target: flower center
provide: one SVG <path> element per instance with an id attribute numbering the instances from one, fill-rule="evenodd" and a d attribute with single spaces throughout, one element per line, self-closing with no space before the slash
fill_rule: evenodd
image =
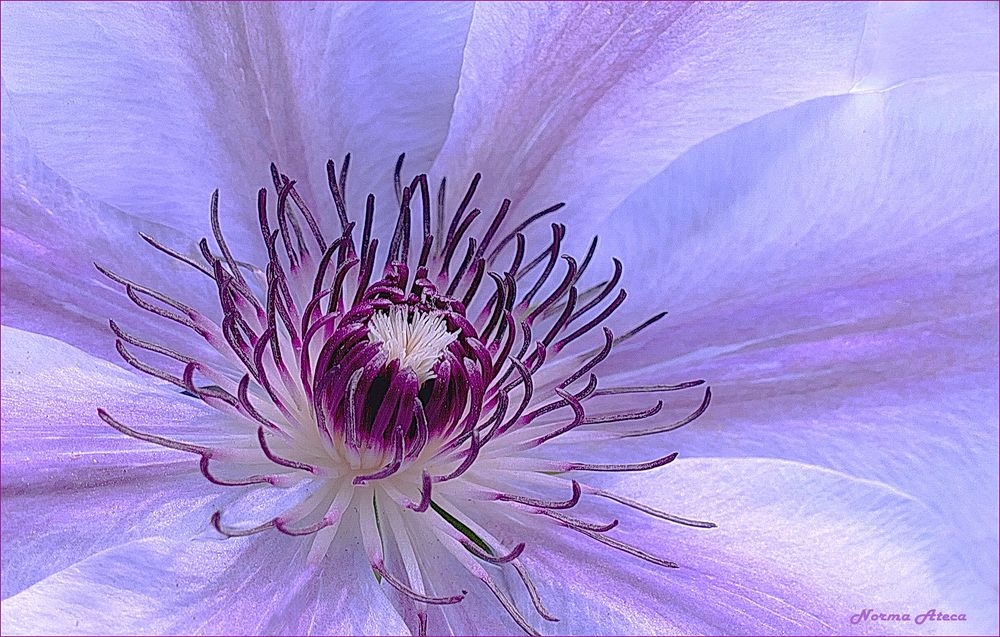
<path id="1" fill-rule="evenodd" d="M 512 568 L 541 620 L 557 620 L 545 609 L 520 556 L 526 545 L 493 529 L 536 525 L 580 535 L 637 559 L 671 570 L 679 565 L 607 533 L 618 526 L 618 520 L 591 520 L 566 513 L 584 499 L 609 502 L 670 523 L 705 529 L 715 525 L 666 513 L 583 482 L 586 472 L 642 472 L 670 464 L 677 454 L 607 464 L 581 462 L 570 455 L 580 446 L 658 436 L 689 424 L 706 410 L 712 395 L 706 386 L 700 406 L 679 421 L 662 421 L 663 401 L 644 398 L 703 385 L 701 380 L 672 384 L 622 385 L 597 378 L 614 347 L 664 318 L 662 312 L 617 335 L 605 324 L 625 300 L 621 263 L 588 285 L 582 279 L 596 251 L 596 236 L 581 262 L 563 253 L 564 224 L 551 223 L 551 241 L 530 248 L 525 230 L 562 207 L 556 204 L 515 223 L 506 198 L 492 216 L 470 206 L 480 178 L 477 173 L 448 222 L 444 179 L 438 188 L 435 209 L 425 173 L 403 185 L 401 155 L 394 174 L 398 211 L 392 236 L 372 236 L 376 197 L 368 195 L 361 224 L 351 218 L 346 200 L 348 155 L 339 173 L 331 160 L 326 171 L 337 217 L 315 215 L 290 179 L 271 166 L 277 204 L 271 209 L 266 188 L 258 191 L 258 220 L 267 258 L 256 264 L 237 260 L 222 234 L 216 192 L 209 211 L 217 250 L 202 238 L 197 259 L 142 235 L 156 249 L 215 281 L 221 322 L 175 298 L 98 266 L 140 308 L 193 331 L 206 344 L 188 354 L 131 334 L 111 320 L 118 351 L 128 363 L 219 410 L 230 433 L 207 446 L 136 430 L 101 409 L 98 415 L 116 430 L 142 441 L 200 456 L 200 473 L 217 486 L 289 489 L 281 509 L 265 519 L 229 525 L 218 510 L 210 521 L 226 537 L 243 537 L 271 531 L 310 538 L 309 560 L 324 559 L 348 511 L 353 511 L 366 558 L 383 582 L 403 595 L 415 634 L 428 633 L 428 607 L 461 603 L 467 591 L 442 596 L 429 585 L 448 560 L 482 583 L 524 633 L 538 634 L 511 596 L 511 582 L 496 581 L 486 568 Z M 138 358 L 129 347 L 162 360 L 157 365 Z M 332 242 L 323 226 L 340 223 Z"/>
<path id="2" fill-rule="evenodd" d="M 416 375 L 417 381 L 421 384 L 437 377 L 434 368 L 443 356 L 445 348 L 456 340 L 456 333 L 448 331 L 448 326 L 440 316 L 408 311 L 401 308 L 394 308 L 388 312 L 375 314 L 369 324 L 369 338 L 373 341 L 381 344 L 383 353 L 387 355 L 390 361 L 398 361 L 402 371 L 410 371 Z"/>
<path id="3" fill-rule="evenodd" d="M 464 307 L 456 300 L 438 293 L 422 268 L 408 290 L 406 267 L 393 267 L 382 280 L 371 286 L 335 326 L 331 325 L 314 370 L 313 394 L 319 407 L 319 416 L 327 428 L 351 449 L 396 453 L 401 458 L 417 457 L 428 441 L 450 436 L 457 428 L 472 425 L 480 416 L 485 389 L 493 374 L 492 363 L 474 328 L 464 316 Z"/>

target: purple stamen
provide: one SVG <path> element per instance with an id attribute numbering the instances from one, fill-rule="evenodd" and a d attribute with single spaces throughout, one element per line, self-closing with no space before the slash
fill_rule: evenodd
<path id="1" fill-rule="evenodd" d="M 418 504 L 409 503 L 407 507 L 416 512 L 420 513 L 427 510 L 431 501 L 431 491 L 433 482 L 429 473 L 425 470 L 422 474 L 421 500 Z"/>
<path id="2" fill-rule="evenodd" d="M 606 358 L 612 349 L 613 339 L 613 332 L 604 326 L 603 330 L 605 337 L 605 346 L 591 359 L 575 372 L 558 385 L 558 389 L 564 389 L 587 373 Z M 594 395 L 601 395 L 601 391 L 597 391 Z"/>
<path id="3" fill-rule="evenodd" d="M 115 346 L 119 354 L 128 364 L 141 371 L 147 374 L 171 383 L 183 389 L 187 389 L 182 379 L 171 375 L 165 372 L 140 361 L 132 355 L 120 340 L 116 340 Z"/>
<path id="4" fill-rule="evenodd" d="M 461 601 L 465 596 L 465 592 L 455 595 L 447 597 L 434 597 L 421 594 L 405 585 L 403 582 L 391 574 L 384 566 L 381 562 L 373 561 L 372 568 L 394 588 L 403 594 L 415 601 L 433 605 L 446 605 L 455 604 Z"/>
<path id="5" fill-rule="evenodd" d="M 338 181 L 336 169 L 334 161 L 332 159 L 327 162 L 327 176 L 329 189 L 333 198 L 342 229 L 346 230 L 349 220 L 347 209 L 342 190 Z M 346 182 L 346 171 L 349 164 L 349 155 L 345 158 L 344 167 L 344 179 Z"/>
<path id="6" fill-rule="evenodd" d="M 498 600 L 502 606 L 516 623 L 526 634 L 537 637 L 541 636 L 530 624 L 513 603 L 493 581 L 486 575 L 482 580 L 487 586 Z"/>
<path id="7" fill-rule="evenodd" d="M 561 389 L 557 388 L 554 391 L 572 408 L 574 415 L 573 420 L 567 424 L 534 440 L 527 444 L 531 446 L 538 446 L 552 439 L 570 431 L 586 423 L 586 416 L 584 408 L 581 402 L 574 396 Z"/>
<path id="8" fill-rule="evenodd" d="M 450 264 L 456 249 L 464 234 L 475 220 L 481 213 L 480 208 L 475 208 L 471 212 L 462 222 L 453 236 L 449 236 L 448 244 L 445 246 L 444 259 L 441 269 L 440 274 L 446 277 L 450 269 Z M 468 259 L 472 258 L 471 252 L 475 249 L 472 245 Z"/>
<path id="9" fill-rule="evenodd" d="M 281 431 L 281 427 L 263 416 L 259 412 L 252 404 L 249 399 L 248 391 L 250 380 L 250 374 L 245 374 L 239 383 L 237 396 L 239 403 L 243 410 L 255 420 L 264 426 L 276 431 Z"/>
<path id="10" fill-rule="evenodd" d="M 118 338 L 130 344 L 143 349 L 164 355 L 178 361 L 186 364 L 192 362 L 194 359 L 183 355 L 163 346 L 143 340 L 131 335 L 120 328 L 114 320 L 109 320 L 109 324 L 112 330 Z"/>
<path id="11" fill-rule="evenodd" d="M 245 537 L 253 535 L 262 532 L 275 526 L 275 521 L 271 520 L 247 529 L 234 529 L 224 526 L 221 521 L 222 511 L 216 511 L 210 518 L 211 523 L 216 531 L 228 538 Z"/>
<path id="12" fill-rule="evenodd" d="M 520 235 L 524 230 L 536 221 L 563 208 L 567 204 L 560 202 L 532 215 L 505 236 L 493 251 L 488 258 L 490 262 L 494 261 L 500 252 L 507 243 L 516 236 Z"/>
<path id="13" fill-rule="evenodd" d="M 657 314 L 645 321 L 637 327 L 632 329 L 616 339 L 616 344 L 624 342 L 655 323 L 666 316 L 667 312 L 664 311 Z"/>
<path id="14" fill-rule="evenodd" d="M 209 462 L 211 458 L 211 453 L 201 455 L 200 470 L 205 478 L 214 484 L 222 486 L 244 486 L 267 483 L 273 484 L 275 476 L 256 475 L 245 478 L 233 480 L 222 479 L 215 476 L 209 471 Z"/>
<path id="15" fill-rule="evenodd" d="M 394 457 L 385 467 L 373 473 L 364 475 L 359 475 L 353 479 L 353 484 L 358 485 L 362 485 L 369 481 L 383 479 L 397 472 L 402 464 L 404 448 L 404 437 L 400 430 L 397 430 L 394 447 Z"/>
<path id="16" fill-rule="evenodd" d="M 483 254 L 489 245 L 498 229 L 505 219 L 509 210 L 511 203 L 511 199 L 504 199 L 498 211 L 482 239 L 481 244 L 474 257 L 478 260 Z"/>
<path id="17" fill-rule="evenodd" d="M 679 568 L 678 564 L 672 561 L 656 556 L 631 545 L 593 531 L 585 529 L 572 527 L 588 537 L 622 552 L 629 554 L 658 566 L 669 568 Z"/>
<path id="18" fill-rule="evenodd" d="M 444 482 L 452 480 L 461 475 L 471 467 L 478 456 L 481 446 L 478 431 L 474 430 L 470 433 L 469 442 L 469 449 L 461 464 L 452 472 L 444 476 L 438 476 L 434 477 L 434 482 Z"/>
<path id="19" fill-rule="evenodd" d="M 516 545 L 508 554 L 499 556 L 494 556 L 485 552 L 474 543 L 467 540 L 462 540 L 462 545 L 474 555 L 481 560 L 497 565 L 509 563 L 518 558 L 525 548 L 525 544 L 523 542 Z"/>
<path id="20" fill-rule="evenodd" d="M 587 522 L 557 513 L 551 510 L 546 509 L 538 512 L 541 514 L 556 520 L 564 526 L 580 531 L 587 531 L 595 533 L 604 533 L 617 527 L 619 523 L 619 519 L 613 519 L 610 523 L 602 524 Z"/>
<path id="21" fill-rule="evenodd" d="M 658 459 L 640 463 L 618 464 L 567 463 L 563 465 L 565 471 L 588 471 L 611 472 L 623 472 L 644 471 L 660 467 L 670 463 L 677 457 L 678 453 L 675 452 Z"/>
<path id="22" fill-rule="evenodd" d="M 532 324 L 536 318 L 543 313 L 554 303 L 570 290 L 571 285 L 576 278 L 577 268 L 576 260 L 566 254 L 561 257 L 566 260 L 568 265 L 567 273 L 563 280 L 552 294 L 539 304 L 537 308 L 528 315 L 527 321 Z"/>
<path id="23" fill-rule="evenodd" d="M 595 397 L 599 396 L 620 394 L 643 393 L 654 393 L 676 391 L 695 387 L 704 384 L 705 380 L 696 380 L 670 385 L 658 385 L 630 386 L 610 388 L 606 388 L 599 390 L 594 393 Z"/>
<path id="24" fill-rule="evenodd" d="M 537 260 L 528 265 L 520 274 L 523 276 L 527 275 L 547 254 L 549 257 L 545 267 L 533 286 L 518 305 L 519 311 L 523 311 L 530 307 L 533 298 L 550 276 L 558 260 L 560 246 L 565 233 L 565 226 L 558 224 L 552 224 L 553 240 L 548 250 L 542 253 Z"/>
<path id="25" fill-rule="evenodd" d="M 283 458 L 274 453 L 270 448 L 267 442 L 263 425 L 257 430 L 257 438 L 261 449 L 269 460 L 281 466 L 306 471 L 310 473 L 316 473 L 316 467 L 303 463 Z"/>
<path id="26" fill-rule="evenodd" d="M 563 501 L 556 501 L 544 500 L 503 493 L 498 493 L 495 497 L 496 500 L 514 502 L 534 507 L 549 509 L 568 509 L 573 507 L 579 502 L 582 492 L 581 485 L 575 480 L 571 480 L 572 494 L 570 499 Z"/>
<path id="27" fill-rule="evenodd" d="M 184 255 L 174 250 L 163 245 L 153 238 L 143 232 L 139 232 L 140 237 L 156 249 L 181 262 L 194 268 L 203 273 L 207 276 L 211 277 L 212 273 L 204 266 Z"/>
<path id="28" fill-rule="evenodd" d="M 212 450 L 206 447 L 177 441 L 132 429 L 116 420 L 112 417 L 104 410 L 99 408 L 97 412 L 99 416 L 104 422 L 120 432 L 124 434 L 142 441 L 173 449 L 184 452 L 198 454 L 203 457 L 207 457 L 211 454 Z"/>
<path id="29" fill-rule="evenodd" d="M 599 489 L 591 487 L 586 487 L 586 493 L 606 498 L 651 516 L 682 525 L 700 528 L 716 528 L 716 523 L 695 520 L 674 515 L 652 508 L 630 499 Z"/>
<path id="30" fill-rule="evenodd" d="M 277 518 L 272 521 L 274 528 L 278 531 L 286 535 L 293 536 L 306 536 L 314 534 L 321 530 L 334 524 L 337 520 L 325 518 L 311 525 L 298 529 L 294 529 L 287 526 L 287 522 Z"/>
<path id="31" fill-rule="evenodd" d="M 464 214 L 474 195 L 482 176 L 480 173 L 476 173 L 472 179 L 468 188 L 453 217 L 444 243 L 442 247 L 442 254 L 445 254 L 446 250 L 453 242 L 456 236 L 457 230 Z M 447 270 L 446 263 L 442 271 Z"/>
<path id="32" fill-rule="evenodd" d="M 644 436 L 668 432 L 675 430 L 692 422 L 703 414 L 707 409 L 711 401 L 712 394 L 710 388 L 706 388 L 705 394 L 702 403 L 692 412 L 684 418 L 673 423 L 652 429 L 625 433 L 621 436 L 624 438 Z"/>
<path id="33" fill-rule="evenodd" d="M 659 412 L 663 406 L 663 401 L 658 401 L 654 406 L 645 410 L 598 416 L 589 417 L 580 424 L 598 424 L 618 422 L 634 420 L 639 420 L 651 417 Z"/>
<path id="34" fill-rule="evenodd" d="M 610 304 L 599 314 L 586 324 L 576 330 L 568 336 L 555 343 L 552 349 L 556 352 L 561 350 L 567 345 L 592 329 L 597 325 L 608 318 L 624 301 L 627 295 L 626 290 L 621 290 L 613 302 Z"/>
<path id="35" fill-rule="evenodd" d="M 616 287 L 621 276 L 623 269 L 621 262 L 617 259 L 613 259 L 615 270 L 612 276 L 597 295 L 573 314 L 570 320 L 572 322 L 603 301 Z"/>
<path id="36" fill-rule="evenodd" d="M 524 585 L 527 592 L 537 613 L 544 619 L 551 622 L 559 622 L 558 618 L 550 614 L 544 606 L 540 596 L 524 565 L 517 560 L 511 563 Z"/>

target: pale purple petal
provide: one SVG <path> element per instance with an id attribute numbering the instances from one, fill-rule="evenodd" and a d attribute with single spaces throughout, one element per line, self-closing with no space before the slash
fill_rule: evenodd
<path id="1" fill-rule="evenodd" d="M 102 358 L 120 361 L 107 320 L 114 317 L 125 329 L 147 339 L 156 336 L 159 342 L 187 355 L 216 356 L 192 330 L 158 318 L 130 302 L 123 289 L 96 270 L 95 263 L 162 292 L 179 301 L 209 312 L 218 305 L 217 285 L 195 269 L 157 251 L 140 237 L 140 232 L 191 258 L 197 258 L 196 236 L 182 234 L 160 223 L 142 220 L 99 201 L 65 181 L 38 159 L 10 110 L 9 100 L 3 99 L 3 151 L 0 169 L 2 173 L 3 319 L 5 324 L 52 336 Z"/>
<path id="2" fill-rule="evenodd" d="M 928 510 L 923 504 L 882 484 L 855 479 L 836 472 L 785 461 L 754 459 L 685 459 L 647 474 L 607 480 L 605 485 L 614 492 L 671 513 L 717 523 L 718 529 L 694 529 L 668 524 L 608 503 L 588 506 L 586 496 L 578 516 L 588 519 L 621 519 L 618 528 L 606 534 L 680 564 L 676 570 L 656 567 L 565 530 L 548 532 L 508 525 L 502 531 L 511 539 L 528 543 L 523 556 L 548 607 L 561 620 L 553 629 L 560 634 L 837 634 L 939 632 L 985 633 L 996 620 L 996 607 L 988 587 L 969 581 L 954 553 L 955 539 L 948 530 L 930 528 L 927 523 Z M 851 624 L 851 616 L 866 608 L 917 614 L 933 608 L 969 615 L 961 625 L 870 623 Z"/>
<path id="3" fill-rule="evenodd" d="M 961 537 L 967 566 L 989 582 L 996 578 L 996 552 L 997 414 L 997 81 L 965 77 L 910 83 L 888 91 L 821 99 L 750 123 L 695 148 L 623 205 L 607 229 L 631 255 L 648 254 L 627 283 L 639 307 L 633 319 L 667 308 L 672 314 L 622 350 L 622 375 L 605 382 L 669 382 L 695 377 L 707 379 L 715 392 L 712 406 L 704 418 L 659 442 L 687 454 L 717 456 L 761 455 L 801 460 L 884 482 L 924 502 L 937 520 Z M 675 398 L 663 419 L 683 416 L 683 407 Z"/>
<path id="4" fill-rule="evenodd" d="M 299 538 L 289 538 L 273 532 L 269 535 L 237 540 L 197 540 L 178 542 L 162 538 L 140 540 L 100 553 L 43 581 L 4 602 L 3 617 L 6 634 L 337 634 L 405 634 L 405 626 L 385 600 L 372 573 L 362 571 L 355 554 L 331 555 L 317 572 L 304 563 L 308 544 Z M 311 587 L 312 606 L 285 606 L 297 602 L 297 592 L 302 585 Z"/>
<path id="5" fill-rule="evenodd" d="M 985 2 L 892 2 L 878 4 L 870 10 L 858 59 L 859 80 L 854 90 L 869 90 L 889 87 L 899 83 L 921 78 L 969 73 L 996 73 L 998 64 L 998 13 L 995 6 Z"/>
<path id="6" fill-rule="evenodd" d="M 854 84 L 854 62 L 864 28 L 866 7 L 854 3 L 813 5 L 808 11 L 790 11 L 779 5 L 560 3 L 515 5 L 484 3 L 475 9 L 448 139 L 434 168 L 439 173 L 466 179 L 476 170 L 484 172 L 483 193 L 485 200 L 510 195 L 522 215 L 564 199 L 582 220 L 600 220 L 631 192 L 692 145 L 754 117 L 813 97 L 843 92 Z"/>
<path id="7" fill-rule="evenodd" d="M 378 171 L 390 185 L 392 164 L 398 152 L 411 152 L 414 160 L 429 163 L 442 142 L 450 115 L 471 8 L 448 3 L 431 7 L 319 4 L 315 6 L 251 3 L 183 5 L 166 3 L 48 5 L 33 3 L 3 8 L 4 77 L 14 109 L 42 159 L 63 176 L 101 200 L 178 228 L 206 232 L 208 197 L 215 187 L 222 191 L 223 213 L 234 213 L 232 238 L 238 242 L 253 238 L 255 190 L 269 183 L 268 164 L 273 161 L 303 183 L 303 190 L 328 195 L 324 177 L 309 185 L 309 175 L 322 176 L 326 159 L 352 151 L 363 154 L 360 167 Z"/>
<path id="8" fill-rule="evenodd" d="M 203 480 L 191 455 L 140 442 L 116 432 L 97 417 L 99 406 L 141 430 L 203 445 L 226 436 L 225 418 L 164 383 L 156 384 L 51 339 L 5 327 L 2 333 L 2 364 L 4 397 L 2 403 L 3 593 L 6 598 L 44 577 L 104 549 L 139 538 L 162 534 L 180 539 L 207 530 L 211 513 L 243 494 L 243 489 L 220 490 Z"/>

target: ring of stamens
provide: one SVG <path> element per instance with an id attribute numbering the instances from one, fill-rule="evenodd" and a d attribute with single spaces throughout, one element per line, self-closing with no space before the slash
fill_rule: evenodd
<path id="1" fill-rule="evenodd" d="M 216 191 L 209 211 L 216 249 L 203 239 L 196 259 L 142 235 L 152 247 L 215 281 L 223 317 L 219 323 L 178 300 L 98 266 L 139 308 L 192 330 L 223 358 L 221 366 L 140 338 L 111 322 L 124 361 L 245 423 L 250 447 L 238 449 L 207 447 L 137 431 L 100 409 L 99 416 L 116 430 L 141 440 L 200 456 L 200 472 L 215 485 L 284 487 L 315 481 L 322 485 L 289 510 L 245 528 L 230 527 L 219 511 L 210 520 L 220 534 L 235 537 L 273 531 L 313 539 L 312 557 L 321 560 L 347 506 L 361 502 L 361 535 L 373 570 L 415 607 L 419 632 L 426 632 L 428 607 L 460 603 L 465 592 L 439 597 L 428 594 L 403 527 L 416 515 L 449 553 L 488 588 L 515 623 L 531 635 L 536 630 L 486 569 L 512 567 L 541 619 L 556 621 L 543 605 L 523 559 L 525 543 L 505 544 L 470 516 L 457 517 L 462 507 L 433 485 L 459 485 L 469 500 L 506 507 L 509 512 L 570 530 L 623 553 L 669 569 L 677 564 L 607 534 L 619 520 L 584 520 L 566 513 L 585 497 L 602 499 L 671 523 L 704 529 L 715 525 L 673 515 L 580 482 L 586 472 L 646 471 L 670 463 L 677 454 L 629 463 L 601 464 L 545 459 L 526 453 L 554 439 L 618 440 L 660 434 L 689 424 L 709 407 L 710 389 L 692 414 L 668 424 L 641 425 L 661 412 L 663 401 L 624 411 L 608 410 L 602 397 L 661 394 L 701 386 L 701 380 L 671 385 L 601 387 L 596 371 L 614 347 L 664 318 L 661 312 L 617 337 L 604 325 L 626 299 L 618 285 L 623 266 L 615 259 L 612 273 L 594 286 L 580 285 L 596 251 L 596 236 L 582 261 L 561 254 L 566 227 L 551 223 L 551 242 L 530 256 L 525 230 L 563 207 L 555 204 L 508 228 L 510 201 L 505 199 L 481 233 L 472 231 L 483 212 L 470 206 L 481 177 L 476 175 L 448 222 L 443 179 L 433 206 L 426 174 L 403 186 L 401 156 L 394 171 L 398 211 L 394 232 L 382 250 L 372 232 L 376 198 L 369 194 L 360 226 L 349 217 L 346 199 L 349 154 L 338 172 L 332 160 L 327 166 L 328 182 L 341 232 L 331 243 L 293 182 L 271 165 L 276 207 L 269 209 L 267 189 L 258 191 L 258 221 L 269 260 L 263 269 L 236 260 L 222 233 Z M 537 485 L 538 494 L 513 493 L 489 471 L 499 462 L 522 471 L 524 482 Z M 391 531 L 404 572 L 389 570 L 382 532 Z M 164 358 L 162 366 L 143 362 L 129 347 Z M 379 254 L 384 258 L 380 276 L 376 275 Z"/>

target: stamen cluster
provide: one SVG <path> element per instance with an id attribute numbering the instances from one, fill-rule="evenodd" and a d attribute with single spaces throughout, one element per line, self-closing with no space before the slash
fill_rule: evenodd
<path id="1" fill-rule="evenodd" d="M 561 253 L 566 226 L 551 223 L 551 240 L 536 253 L 529 253 L 526 229 L 564 207 L 556 203 L 508 229 L 511 200 L 504 200 L 487 224 L 479 208 L 469 209 L 481 177 L 474 178 L 448 222 L 444 179 L 432 207 L 428 177 L 422 173 L 403 186 L 401 156 L 394 172 L 398 215 L 385 247 L 373 233 L 376 197 L 368 195 L 359 234 L 346 204 L 348 154 L 339 173 L 331 160 L 326 172 L 340 230 L 329 243 L 321 223 L 289 178 L 272 165 L 274 209 L 266 189 L 258 191 L 258 221 L 268 260 L 260 267 L 237 260 L 222 234 L 216 191 L 210 209 L 215 249 L 203 238 L 195 258 L 143 236 L 150 245 L 214 281 L 223 318 L 217 322 L 178 300 L 100 267 L 140 308 L 190 329 L 207 343 L 213 357 L 184 354 L 133 335 L 111 321 L 119 352 L 129 364 L 226 413 L 245 443 L 205 446 L 140 432 L 99 411 L 106 423 L 135 438 L 199 455 L 201 473 L 214 484 L 229 486 L 310 487 L 298 504 L 248 528 L 229 528 L 218 511 L 211 522 L 225 536 L 245 536 L 271 530 L 312 539 L 311 559 L 323 559 L 347 507 L 359 508 L 361 537 L 373 569 L 411 605 L 419 632 L 427 629 L 428 607 L 458 603 L 465 594 L 432 595 L 431 574 L 421 567 L 420 548 L 407 539 L 422 533 L 442 546 L 493 593 L 511 618 L 529 634 L 534 628 L 484 566 L 514 568 L 540 617 L 551 621 L 521 559 L 524 543 L 508 547 L 475 519 L 475 503 L 502 506 L 510 514 L 561 526 L 638 558 L 669 568 L 677 565 L 607 534 L 619 522 L 588 522 L 563 513 L 589 494 L 671 522 L 704 528 L 712 525 L 667 514 L 578 481 L 583 472 L 642 471 L 669 464 L 676 453 L 636 463 L 594 464 L 554 458 L 538 450 L 550 440 L 613 440 L 661 434 L 694 421 L 707 407 L 712 394 L 706 389 L 700 407 L 680 421 L 643 427 L 634 423 L 654 418 L 664 408 L 662 399 L 644 408 L 614 408 L 621 396 L 663 393 L 698 386 L 704 382 L 600 388 L 596 371 L 615 346 L 664 317 L 660 313 L 617 338 L 605 324 L 626 299 L 618 259 L 609 277 L 587 288 L 580 285 L 596 251 L 596 237 L 582 261 Z M 162 358 L 161 367 L 136 358 L 130 346 Z M 400 576 L 387 567 L 389 560 L 404 567 Z M 517 487 L 511 487 L 510 471 L 518 472 Z"/>

